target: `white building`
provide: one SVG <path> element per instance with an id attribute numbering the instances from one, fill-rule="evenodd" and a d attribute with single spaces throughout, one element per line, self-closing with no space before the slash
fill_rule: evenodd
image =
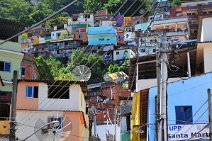
<path id="1" fill-rule="evenodd" d="M 125 59 L 129 59 L 134 57 L 137 55 L 130 49 L 117 49 L 119 50 L 114 50 L 113 53 L 113 61 L 124 60 Z"/>
<path id="2" fill-rule="evenodd" d="M 46 141 L 52 141 L 54 137 L 58 140 L 71 141 L 69 140 L 82 141 L 82 137 L 88 137 L 83 139 L 83 141 L 89 141 L 89 121 L 88 117 L 86 113 L 86 105 L 84 95 L 86 91 L 86 86 L 84 82 L 57 81 L 48 81 L 26 80 L 22 80 L 18 82 L 17 103 L 17 113 L 16 120 L 18 125 L 16 135 L 18 138 L 22 140 L 32 135 L 28 140 L 34 141 L 38 141 L 42 139 Z M 59 123 L 57 127 L 56 134 L 52 134 L 51 122 L 58 119 Z M 35 131 L 40 130 L 37 132 Z"/>
<path id="3" fill-rule="evenodd" d="M 89 24 L 90 26 L 94 26 L 94 15 L 92 14 L 87 14 L 82 13 L 78 14 L 73 14 L 73 16 L 68 19 L 68 25 L 81 24 Z"/>

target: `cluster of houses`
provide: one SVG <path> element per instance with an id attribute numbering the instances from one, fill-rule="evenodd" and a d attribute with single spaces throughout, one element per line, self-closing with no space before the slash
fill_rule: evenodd
<path id="1" fill-rule="evenodd" d="M 87 141 L 92 136 L 101 140 L 133 141 L 142 140 L 154 141 L 157 140 L 157 127 L 158 117 L 157 100 L 156 56 L 161 40 L 161 34 L 165 35 L 170 46 L 175 49 L 175 53 L 168 54 L 169 62 L 167 93 L 168 97 L 167 102 L 167 111 L 168 134 L 169 140 L 186 140 L 192 138 L 192 140 L 205 139 L 210 139 L 207 135 L 208 129 L 202 130 L 208 123 L 208 107 L 204 104 L 208 97 L 207 91 L 211 88 L 212 67 L 211 63 L 212 31 L 210 27 L 212 24 L 212 1 L 185 2 L 178 6 L 171 6 L 170 1 L 163 1 L 154 7 L 158 9 L 156 15 L 145 18 L 143 16 L 127 17 L 120 13 L 115 17 L 111 17 L 106 9 L 98 11 L 94 14 L 84 14 L 86 13 L 75 14 L 69 17 L 66 24 L 54 26 L 52 29 L 46 29 L 41 25 L 30 30 L 19 36 L 19 43 L 9 42 L 0 45 L 0 136 L 8 136 L 10 127 L 10 110 L 13 85 L 13 71 L 18 71 L 18 78 L 16 112 L 16 138 L 22 140 L 33 134 L 28 140 L 40 140 L 40 137 L 48 131 L 43 129 L 35 134 L 36 126 L 47 124 L 55 119 L 61 122 L 58 128 L 68 133 L 58 136 L 59 140 Z M 129 75 L 122 72 L 119 72 L 105 75 L 105 82 L 87 85 L 86 82 L 40 80 L 38 70 L 34 61 L 34 56 L 41 56 L 46 57 L 50 55 L 59 58 L 66 58 L 70 59 L 72 52 L 79 48 L 83 48 L 86 53 L 98 53 L 105 61 L 116 62 L 121 60 L 130 59 Z M 94 106 L 96 111 L 92 111 Z"/>

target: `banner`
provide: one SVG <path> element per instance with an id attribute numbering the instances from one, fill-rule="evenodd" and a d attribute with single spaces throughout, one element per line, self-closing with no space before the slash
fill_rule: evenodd
<path id="1" fill-rule="evenodd" d="M 168 128 L 168 137 L 170 141 L 180 140 L 184 140 L 191 139 L 189 140 L 202 139 L 209 139 L 210 135 L 209 134 L 209 126 L 206 125 L 208 124 L 191 124 L 187 125 L 169 125 Z"/>

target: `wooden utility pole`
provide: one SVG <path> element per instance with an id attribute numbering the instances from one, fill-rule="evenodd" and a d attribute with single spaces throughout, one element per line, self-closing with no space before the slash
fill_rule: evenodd
<path id="1" fill-rule="evenodd" d="M 211 101 L 211 91 L 209 88 L 207 92 L 208 92 L 208 107 L 209 115 L 208 113 L 209 117 L 209 129 L 210 141 L 212 141 L 212 114 Z"/>
<path id="2" fill-rule="evenodd" d="M 168 71 L 167 66 L 168 60 L 167 56 L 168 52 L 168 47 L 166 41 L 166 39 L 163 35 L 161 38 L 161 47 L 159 49 L 160 53 L 159 58 L 157 58 L 160 63 L 160 84 L 157 84 L 161 87 L 157 89 L 160 89 L 159 96 L 159 106 L 160 104 L 159 111 L 160 116 L 159 120 L 158 137 L 158 141 L 168 141 L 167 124 L 167 87 Z"/>
<path id="3" fill-rule="evenodd" d="M 13 74 L 13 89 L 12 96 L 11 105 L 10 120 L 10 132 L 9 141 L 15 141 L 16 135 L 15 136 L 16 128 L 16 118 L 15 120 L 16 114 L 16 108 L 17 92 L 17 81 L 18 75 L 17 71 L 14 71 Z"/>

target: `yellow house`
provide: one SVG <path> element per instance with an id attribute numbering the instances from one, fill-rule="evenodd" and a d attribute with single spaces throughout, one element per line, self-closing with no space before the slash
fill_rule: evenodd
<path id="1" fill-rule="evenodd" d="M 124 26 L 126 27 L 131 26 L 131 17 L 124 17 Z"/>

